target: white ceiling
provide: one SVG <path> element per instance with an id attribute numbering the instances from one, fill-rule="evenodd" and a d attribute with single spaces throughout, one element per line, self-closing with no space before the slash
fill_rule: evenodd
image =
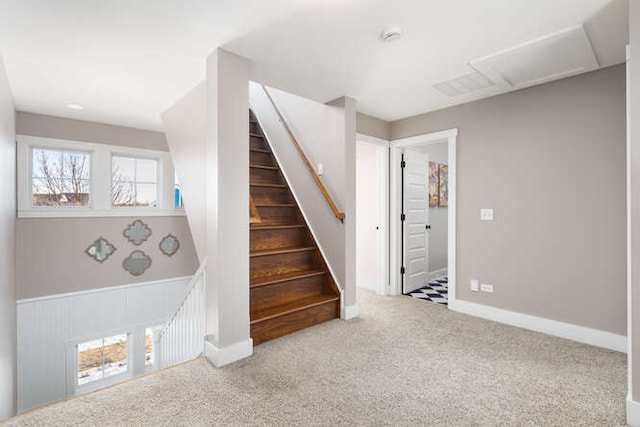
<path id="1" fill-rule="evenodd" d="M 206 56 L 219 45 L 253 60 L 253 79 L 324 103 L 346 94 L 357 99 L 360 111 L 389 121 L 500 93 L 506 89 L 497 85 L 452 99 L 433 88 L 434 84 L 470 73 L 470 62 L 584 22 L 600 67 L 623 62 L 627 31 L 627 0 L 198 0 L 0 0 L 0 49 L 18 110 L 149 129 L 162 130 L 160 114 L 204 78 Z M 390 25 L 400 25 L 404 30 L 403 39 L 390 43 L 380 42 L 380 33 Z M 73 111 L 64 106 L 70 102 L 85 105 L 84 111 Z"/>

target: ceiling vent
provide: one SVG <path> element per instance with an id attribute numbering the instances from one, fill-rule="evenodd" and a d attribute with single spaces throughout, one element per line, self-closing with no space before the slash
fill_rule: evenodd
<path id="1" fill-rule="evenodd" d="M 461 76 L 457 78 L 435 84 L 433 87 L 446 95 L 453 97 L 470 93 L 482 89 L 493 86 L 495 84 L 485 76 L 479 72 L 475 71 L 474 72 Z"/>
<path id="2" fill-rule="evenodd" d="M 578 25 L 488 56 L 470 63 L 473 68 L 482 73 L 503 89 L 513 89 L 526 87 L 597 69 L 599 65 L 589 39 L 582 25 Z"/>

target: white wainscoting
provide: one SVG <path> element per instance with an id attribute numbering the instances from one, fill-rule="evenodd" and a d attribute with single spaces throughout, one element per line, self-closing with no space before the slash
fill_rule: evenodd
<path id="1" fill-rule="evenodd" d="M 184 277 L 102 289 L 19 300 L 17 304 L 18 348 L 18 413 L 65 399 L 68 393 L 69 379 L 76 376 L 67 374 L 69 358 L 68 351 L 77 343 L 112 335 L 164 324 L 176 309 L 184 293 L 190 277 Z"/>

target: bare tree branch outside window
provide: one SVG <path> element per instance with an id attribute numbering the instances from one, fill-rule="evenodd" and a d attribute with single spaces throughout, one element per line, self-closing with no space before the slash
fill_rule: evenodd
<path id="1" fill-rule="evenodd" d="M 79 153 L 39 149 L 34 149 L 33 154 L 32 200 L 33 206 L 88 206 L 90 199 L 90 155 L 85 153 Z"/>
<path id="2" fill-rule="evenodd" d="M 113 170 L 112 175 L 112 206 L 134 206 L 136 199 L 134 188 L 127 176 L 122 171 L 120 167 L 116 166 Z"/>

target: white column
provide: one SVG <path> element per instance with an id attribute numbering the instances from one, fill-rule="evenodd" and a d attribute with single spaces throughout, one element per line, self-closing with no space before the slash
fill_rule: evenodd
<path id="1" fill-rule="evenodd" d="M 343 151 L 344 163 L 344 210 L 345 214 L 344 227 L 344 275 L 342 309 L 341 318 L 347 320 L 358 317 L 358 308 L 356 302 L 356 248 L 356 170 L 356 99 L 348 97 L 342 97 L 328 104 L 342 108 L 344 116 L 343 127 L 344 142 Z"/>
<path id="2" fill-rule="evenodd" d="M 248 92 L 250 61 L 237 55 L 218 49 L 209 56 L 207 63 L 206 91 L 207 97 L 206 183 L 206 191 L 207 303 L 205 355 L 216 366 L 223 366 L 251 355 L 253 350 L 249 329 L 249 163 L 249 96 Z"/>

